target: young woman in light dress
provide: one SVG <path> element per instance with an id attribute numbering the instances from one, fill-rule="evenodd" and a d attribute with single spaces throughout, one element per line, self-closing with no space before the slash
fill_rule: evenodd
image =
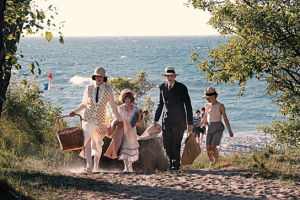
<path id="1" fill-rule="evenodd" d="M 123 160 L 124 162 L 124 172 L 133 172 L 132 163 L 138 160 L 139 158 L 139 144 L 137 139 L 137 135 L 136 122 L 138 125 L 141 121 L 142 115 L 142 113 L 137 106 L 133 105 L 134 99 L 136 97 L 136 93 L 133 91 L 129 89 L 124 89 L 121 93 L 119 97 L 119 101 L 121 101 L 125 104 L 120 105 L 118 108 L 119 114 L 121 115 L 124 126 L 123 144 L 121 149 L 120 150 L 119 160 Z"/>

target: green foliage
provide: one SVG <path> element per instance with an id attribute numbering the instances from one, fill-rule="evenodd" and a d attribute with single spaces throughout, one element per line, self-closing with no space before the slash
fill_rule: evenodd
<path id="1" fill-rule="evenodd" d="M 290 120 L 290 121 L 285 120 L 285 121 L 276 120 L 274 119 L 271 123 L 271 127 L 268 127 L 265 125 L 257 128 L 260 130 L 264 132 L 268 133 L 274 137 L 277 142 L 276 144 L 282 147 L 282 148 L 285 152 L 289 152 L 294 151 L 294 148 L 300 149 L 300 144 L 299 140 L 300 136 L 300 123 L 299 119 Z"/>
<path id="2" fill-rule="evenodd" d="M 144 95 L 145 93 L 154 87 L 155 87 L 155 85 L 147 81 L 146 76 L 147 78 L 147 75 L 145 71 L 141 71 L 137 76 L 133 76 L 132 78 L 128 79 L 124 77 L 114 77 L 106 82 L 113 87 L 115 91 L 114 95 L 119 95 L 123 89 L 128 88 L 136 92 L 137 94 L 137 99 Z"/>
<path id="3" fill-rule="evenodd" d="M 31 0 L 7 0 L 6 5 L 6 9 L 4 13 L 4 25 L 3 38 L 5 50 L 5 61 L 2 65 L 0 72 L 10 72 L 13 66 L 18 70 L 20 70 L 22 66 L 17 63 L 19 58 L 23 58 L 22 52 L 19 52 L 20 56 L 16 56 L 17 50 L 17 45 L 19 44 L 21 35 L 25 36 L 26 35 L 36 34 L 40 32 L 42 37 L 43 37 L 45 33 L 45 38 L 49 43 L 53 37 L 52 31 L 54 30 L 58 32 L 59 36 L 59 40 L 61 44 L 64 44 L 64 40 L 62 34 L 60 31 L 64 24 L 63 22 L 57 25 L 51 21 L 55 21 L 54 15 L 58 15 L 57 9 L 51 5 L 46 9 L 43 10 L 39 8 L 35 1 Z M 33 75 L 36 67 L 40 75 L 41 70 L 37 61 L 32 61 L 30 64 L 30 71 Z M 3 77 L 0 78 L 6 78 L 5 76 Z"/>
<path id="4" fill-rule="evenodd" d="M 136 92 L 137 96 L 135 100 L 135 104 L 136 103 L 141 100 L 140 99 L 142 96 L 143 102 L 142 107 L 140 107 L 144 110 L 148 110 L 149 113 L 152 113 L 153 109 L 154 103 L 155 102 L 151 101 L 151 96 L 145 95 L 147 96 L 144 96 L 146 92 L 155 87 L 155 84 L 153 84 L 147 81 L 147 76 L 146 72 L 142 71 L 136 76 L 134 76 L 130 79 L 128 79 L 124 77 L 113 77 L 113 79 L 109 79 L 107 83 L 113 87 L 115 96 L 118 97 L 122 90 L 126 88 L 128 88 Z M 149 121 L 151 120 L 150 115 L 147 115 L 143 120 L 144 125 L 146 126 Z M 120 105 L 124 102 L 120 102 L 117 97 L 115 100 L 116 104 L 116 105 Z"/>
<path id="5" fill-rule="evenodd" d="M 70 161 L 70 157 L 73 153 L 60 152 L 58 141 L 56 135 L 56 120 L 61 114 L 61 106 L 53 107 L 49 101 L 43 100 L 42 92 L 35 80 L 27 83 L 27 85 L 23 85 L 17 84 L 15 80 L 13 80 L 7 93 L 7 98 L 4 107 L 0 125 L 0 166 L 5 167 L 17 167 L 24 159 L 28 159 L 30 157 L 35 157 L 48 162 L 51 165 L 57 165 Z"/>
<path id="6" fill-rule="evenodd" d="M 154 103 L 151 99 L 151 96 L 150 96 L 147 95 L 143 97 L 144 100 L 142 106 L 142 110 L 146 110 L 150 113 L 153 113 L 154 111 Z M 149 114 L 146 116 L 144 116 L 142 121 L 144 125 L 145 128 L 146 126 L 147 128 L 148 124 L 152 123 L 152 119 L 153 120 L 151 115 Z"/>
<path id="7" fill-rule="evenodd" d="M 188 2 L 196 8 L 211 11 L 212 15 L 209 23 L 228 39 L 228 42 L 212 49 L 208 51 L 209 55 L 207 59 L 200 60 L 199 52 L 193 52 L 191 58 L 194 61 L 199 61 L 199 70 L 203 71 L 207 80 L 217 83 L 225 82 L 230 84 L 237 83 L 242 91 L 237 95 L 241 96 L 246 89 L 247 80 L 254 78 L 268 82 L 267 93 L 271 96 L 275 96 L 273 102 L 279 105 L 279 114 L 285 116 L 286 120 L 282 122 L 276 120 L 271 124 L 271 128 L 264 126 L 260 129 L 270 134 L 282 145 L 294 146 L 299 147 L 300 138 L 299 131 L 300 104 L 299 100 L 300 92 L 300 29 L 299 25 L 300 17 L 300 1 L 294 1 L 276 0 L 266 1 L 262 0 L 250 1 L 235 1 L 189 0 Z M 287 142 L 291 138 L 292 142 Z"/>

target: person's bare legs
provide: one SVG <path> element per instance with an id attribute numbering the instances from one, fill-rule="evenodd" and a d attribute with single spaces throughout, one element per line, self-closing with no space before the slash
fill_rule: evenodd
<path id="1" fill-rule="evenodd" d="M 124 162 L 124 168 L 123 172 L 128 172 L 129 171 L 128 160 L 129 159 L 125 159 L 123 160 Z"/>
<path id="2" fill-rule="evenodd" d="M 212 163 L 214 160 L 214 158 L 212 149 L 212 145 L 208 145 L 206 146 L 207 148 L 207 153 L 210 160 Z"/>
<path id="3" fill-rule="evenodd" d="M 200 136 L 199 138 L 197 134 L 196 137 L 196 141 L 199 145 L 200 143 Z"/>
<path id="4" fill-rule="evenodd" d="M 201 137 L 200 143 L 202 143 L 204 135 L 202 132 Z"/>
<path id="5" fill-rule="evenodd" d="M 132 164 L 133 163 L 129 161 L 128 164 L 128 168 L 129 172 L 133 172 Z"/>
<path id="6" fill-rule="evenodd" d="M 88 139 L 90 140 L 86 143 L 85 148 L 85 155 L 87 163 L 87 166 L 86 167 L 88 172 L 91 172 L 92 163 L 91 148 L 91 139 Z"/>
<path id="7" fill-rule="evenodd" d="M 214 156 L 215 162 L 218 162 L 219 156 L 218 149 L 217 151 L 217 147 L 215 144 L 215 149 L 213 150 L 214 152 Z"/>
<path id="8" fill-rule="evenodd" d="M 212 165 L 214 163 L 215 159 L 215 155 L 220 155 L 218 154 L 217 145 L 211 144 L 212 145 L 207 145 L 207 153 L 210 160 L 210 165 Z"/>
<path id="9" fill-rule="evenodd" d="M 99 169 L 100 156 L 99 158 L 99 156 L 94 155 L 94 170 L 96 173 Z"/>
<path id="10" fill-rule="evenodd" d="M 102 145 L 99 145 L 98 144 L 97 150 L 98 148 L 98 152 L 96 153 L 94 153 L 94 171 L 97 172 L 99 171 L 99 164 L 102 153 L 102 146 L 104 144 L 103 142 L 103 138 L 105 137 L 104 135 L 100 135 L 100 140 Z"/>

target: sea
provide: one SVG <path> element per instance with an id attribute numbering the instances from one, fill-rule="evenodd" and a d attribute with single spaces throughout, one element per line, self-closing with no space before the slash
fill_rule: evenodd
<path id="1" fill-rule="evenodd" d="M 277 105 L 272 104 L 272 98 L 266 94 L 266 82 L 253 79 L 247 81 L 246 91 L 240 99 L 237 95 L 241 89 L 235 84 L 231 85 L 223 83 L 218 85 L 205 79 L 205 74 L 198 70 L 198 63 L 192 62 L 190 58 L 192 51 L 201 53 L 200 59 L 206 59 L 208 50 L 225 43 L 228 39 L 220 36 L 158 36 L 152 37 L 66 37 L 63 45 L 58 42 L 58 38 L 53 38 L 49 44 L 44 38 L 38 37 L 29 37 L 21 38 L 18 47 L 24 57 L 19 59 L 19 63 L 23 66 L 19 72 L 15 71 L 13 77 L 20 81 L 24 79 L 30 80 L 33 76 L 29 71 L 29 66 L 30 62 L 39 61 L 34 72 L 41 89 L 44 91 L 43 97 L 51 102 L 54 106 L 58 105 L 62 107 L 62 114 L 67 115 L 81 103 L 86 86 L 92 83 L 90 76 L 98 66 L 105 68 L 106 72 L 109 77 L 125 77 L 129 79 L 136 75 L 142 70 L 146 72 L 148 81 L 155 84 L 156 87 L 147 92 L 156 106 L 158 101 L 158 85 L 166 80 L 161 75 L 166 67 L 174 67 L 176 71 L 180 75 L 176 77 L 176 80 L 186 85 L 192 102 L 193 112 L 203 106 L 207 101 L 201 98 L 204 93 L 204 89 L 208 87 L 215 87 L 219 95 L 217 100 L 225 105 L 227 116 L 229 120 L 235 136 L 264 136 L 264 133 L 260 132 L 255 129 L 255 125 L 269 125 L 273 118 L 279 118 Z M 44 85 L 50 82 L 51 86 L 51 90 L 46 90 Z M 42 70 L 41 75 L 38 75 L 37 66 Z M 47 78 L 50 71 L 53 79 Z M 142 104 L 141 100 L 137 100 L 138 105 Z"/>

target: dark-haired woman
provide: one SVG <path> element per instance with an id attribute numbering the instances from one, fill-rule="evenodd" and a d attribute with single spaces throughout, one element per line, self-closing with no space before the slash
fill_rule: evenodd
<path id="1" fill-rule="evenodd" d="M 101 67 L 95 68 L 94 74 L 90 76 L 95 82 L 94 84 L 88 85 L 85 91 L 83 99 L 81 104 L 68 115 L 73 118 L 75 115 L 80 113 L 84 110 L 83 121 L 84 147 L 84 151 L 81 151 L 80 156 L 86 159 L 87 163 L 86 170 L 88 173 L 92 173 L 94 171 L 98 171 L 99 163 L 102 151 L 103 139 L 107 134 L 107 118 L 106 109 L 108 102 L 114 118 L 115 118 L 119 121 L 118 128 L 123 126 L 122 119 L 118 112 L 117 108 L 115 104 L 112 89 L 112 87 L 106 84 L 107 78 L 105 74 L 105 69 Z M 94 170 L 92 167 L 92 156 L 94 156 Z"/>

